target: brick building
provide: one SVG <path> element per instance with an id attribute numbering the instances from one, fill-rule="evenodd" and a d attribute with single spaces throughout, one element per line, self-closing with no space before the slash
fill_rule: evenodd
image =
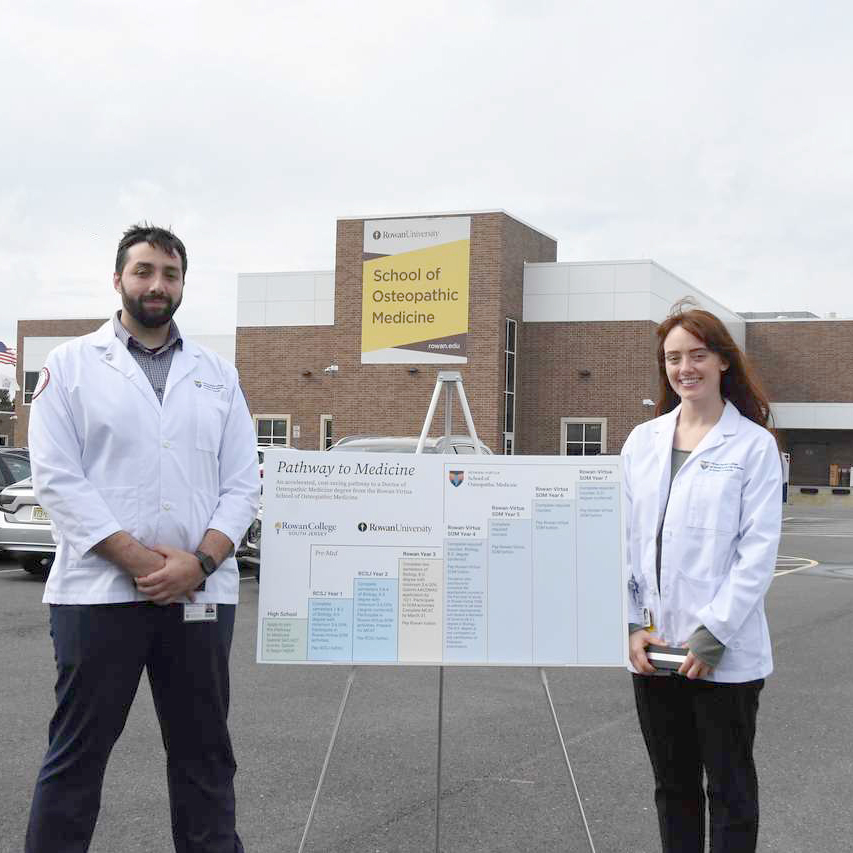
<path id="1" fill-rule="evenodd" d="M 631 427 L 651 416 L 657 385 L 653 353 L 655 328 L 675 302 L 688 295 L 720 317 L 753 361 L 770 394 L 782 447 L 792 452 L 791 483 L 828 485 L 830 464 L 848 469 L 853 461 L 853 380 L 845 367 L 853 353 L 851 321 L 794 317 L 765 319 L 763 314 L 747 320 L 652 261 L 556 262 L 557 240 L 501 210 L 402 217 L 349 217 L 337 221 L 334 270 L 278 273 L 251 272 L 239 275 L 234 338 L 195 338 L 227 354 L 230 345 L 261 441 L 318 449 L 343 436 L 356 433 L 417 434 L 422 426 L 439 368 L 459 369 L 479 435 L 496 453 L 618 453 Z M 362 363 L 363 272 L 366 255 L 365 223 L 425 220 L 462 216 L 470 221 L 467 362 L 437 366 L 410 352 L 398 363 Z M 18 442 L 24 444 L 30 395 L 47 351 L 60 340 L 96 329 L 102 320 L 26 320 L 18 326 Z M 443 431 L 442 403 L 434 418 L 433 435 Z M 455 412 L 456 431 L 465 431 L 459 412 Z"/>
<path id="2" fill-rule="evenodd" d="M 557 263 L 555 239 L 501 211 L 458 214 L 470 218 L 470 301 L 467 364 L 445 366 L 460 370 L 478 434 L 496 452 L 555 454 L 580 451 L 617 453 L 631 428 L 650 413 L 641 401 L 654 397 L 653 331 L 675 300 L 690 294 L 724 318 L 740 343 L 744 343 L 744 320 L 651 261 L 603 263 Z M 236 362 L 249 403 L 259 422 L 259 434 L 307 448 L 320 448 L 326 439 L 357 433 L 417 434 L 422 427 L 438 368 L 421 364 L 361 364 L 364 222 L 377 219 L 354 218 L 338 220 L 335 272 L 248 274 L 239 276 L 236 345 Z M 440 403 L 432 432 L 441 432 L 444 421 Z M 332 374 L 323 371 L 333 364 L 339 368 Z"/>

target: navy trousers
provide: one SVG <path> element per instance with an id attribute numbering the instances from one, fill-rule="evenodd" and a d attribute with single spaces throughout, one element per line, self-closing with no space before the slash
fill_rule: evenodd
<path id="1" fill-rule="evenodd" d="M 49 727 L 49 745 L 36 784 L 26 838 L 25 853 L 84 853 L 88 850 L 99 810 L 103 779 L 109 755 L 124 726 L 144 668 L 148 675 L 165 749 L 173 837 L 176 853 L 244 853 L 236 831 L 233 779 L 236 768 L 227 725 L 229 698 L 228 663 L 236 606 L 217 605 L 217 622 L 184 623 L 182 605 L 159 606 L 149 603 L 103 605 L 50 605 L 50 621 L 57 669 L 56 710 Z"/>
<path id="2" fill-rule="evenodd" d="M 755 853 L 759 819 L 757 778 L 753 755 L 759 697 L 764 681 L 760 680 L 741 684 L 727 684 L 687 679 L 681 676 L 641 676 L 634 674 L 633 683 L 640 724 L 652 764 L 655 780 L 655 798 L 664 853 L 704 853 L 706 794 L 702 776 L 707 777 L 707 798 L 711 822 L 710 853 Z"/>

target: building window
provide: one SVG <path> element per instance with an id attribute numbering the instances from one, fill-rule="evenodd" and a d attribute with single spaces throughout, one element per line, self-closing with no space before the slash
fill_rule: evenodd
<path id="1" fill-rule="evenodd" d="M 0 434 L 0 447 L 3 447 L 8 445 L 8 436 Z"/>
<path id="2" fill-rule="evenodd" d="M 23 401 L 25 405 L 31 404 L 33 394 L 37 385 L 40 371 L 26 371 L 24 374 L 24 382 Z"/>
<path id="3" fill-rule="evenodd" d="M 254 417 L 256 429 L 257 441 L 259 445 L 273 445 L 290 446 L 290 415 L 260 415 Z"/>
<path id="4" fill-rule="evenodd" d="M 504 454 L 512 455 L 514 451 L 515 404 L 516 396 L 517 349 L 516 344 L 517 322 L 507 317 L 505 324 L 505 406 L 504 433 Z"/>
<path id="5" fill-rule="evenodd" d="M 333 433 L 333 419 L 331 415 L 320 415 L 321 450 L 327 450 L 334 444 Z"/>
<path id="6" fill-rule="evenodd" d="M 561 455 L 597 455 L 606 454 L 607 418 L 568 418 L 561 418 Z"/>

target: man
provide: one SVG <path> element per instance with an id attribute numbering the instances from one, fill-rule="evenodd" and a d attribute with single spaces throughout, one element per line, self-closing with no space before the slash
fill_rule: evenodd
<path id="1" fill-rule="evenodd" d="M 56 710 L 49 727 L 49 746 L 36 784 L 26 841 L 26 853 L 81 853 L 88 849 L 98 813 L 103 777 L 109 754 L 124 725 L 144 667 L 147 671 L 166 751 L 173 838 L 178 853 L 240 853 L 244 849 L 236 832 L 233 779 L 235 767 L 227 725 L 229 694 L 228 662 L 239 584 L 234 548 L 257 513 L 259 481 L 253 426 L 233 365 L 182 337 L 171 318 L 181 303 L 187 260 L 184 244 L 168 230 L 142 224 L 128 229 L 119 244 L 113 283 L 123 308 L 96 332 L 63 344 L 50 353 L 33 396 L 28 434 L 35 489 L 57 532 L 57 554 L 45 588 L 57 664 Z"/>

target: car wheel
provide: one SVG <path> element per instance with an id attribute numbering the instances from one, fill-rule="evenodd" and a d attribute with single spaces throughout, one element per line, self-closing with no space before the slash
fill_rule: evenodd
<path id="1" fill-rule="evenodd" d="M 18 560 L 24 570 L 33 575 L 46 578 L 48 575 L 54 559 L 53 555 L 41 556 L 28 555 L 19 557 Z"/>

